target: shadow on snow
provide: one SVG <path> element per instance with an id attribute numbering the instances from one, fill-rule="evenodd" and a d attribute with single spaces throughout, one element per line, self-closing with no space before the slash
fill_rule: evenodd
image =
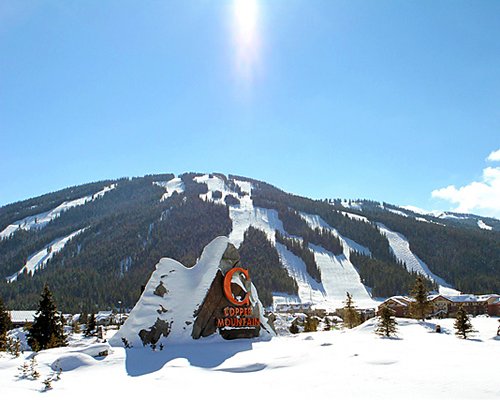
<path id="1" fill-rule="evenodd" d="M 152 351 L 149 347 L 126 349 L 126 357 L 125 364 L 127 373 L 131 376 L 140 376 L 158 371 L 171 361 L 177 359 L 186 359 L 190 365 L 202 368 L 215 368 L 238 353 L 251 350 L 253 341 L 246 339 L 237 340 L 222 342 L 197 343 L 189 344 L 174 344 L 165 346 L 163 350 Z M 261 365 L 253 365 L 244 370 L 232 370 L 226 372 L 251 372 L 263 369 Z M 227 369 L 220 369 L 223 371 Z"/>

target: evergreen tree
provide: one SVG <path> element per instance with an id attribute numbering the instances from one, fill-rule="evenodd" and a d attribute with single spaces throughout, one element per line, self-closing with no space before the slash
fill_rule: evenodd
<path id="1" fill-rule="evenodd" d="M 7 346 L 7 333 L 11 328 L 12 325 L 11 320 L 10 314 L 5 310 L 4 305 L 2 299 L 0 299 L 0 351 L 6 350 Z"/>
<path id="2" fill-rule="evenodd" d="M 93 312 L 88 319 L 87 326 L 85 331 L 85 335 L 88 336 L 92 336 L 96 331 L 96 320 L 95 315 Z"/>
<path id="3" fill-rule="evenodd" d="M 352 296 L 349 292 L 345 292 L 347 293 L 347 297 L 344 303 L 345 305 L 343 311 L 343 321 L 344 327 L 351 329 L 357 326 L 361 323 L 361 316 L 356 310 L 354 306 L 354 302 Z"/>
<path id="4" fill-rule="evenodd" d="M 316 332 L 317 330 L 318 324 L 319 322 L 317 318 L 309 315 L 306 318 L 304 326 L 304 332 Z"/>
<path id="5" fill-rule="evenodd" d="M 28 332 L 28 343 L 33 350 L 37 351 L 50 348 L 64 346 L 66 345 L 61 314 L 57 312 L 57 308 L 54 302 L 51 292 L 46 284 L 42 292 L 38 310 L 33 323 Z"/>
<path id="6" fill-rule="evenodd" d="M 460 307 L 455 318 L 454 327 L 456 330 L 455 334 L 461 338 L 466 339 L 471 333 L 475 332 L 469 317 L 463 308 L 464 307 Z"/>
<path id="7" fill-rule="evenodd" d="M 418 319 L 424 321 L 431 307 L 427 297 L 428 297 L 428 292 L 425 285 L 423 278 L 421 276 L 417 276 L 414 286 L 411 292 L 412 295 L 415 300 L 410 306 L 410 313 L 413 318 Z"/>
<path id="8" fill-rule="evenodd" d="M 324 324 L 324 331 L 330 331 L 332 329 L 332 325 L 330 319 L 327 317 L 325 317 Z"/>
<path id="9" fill-rule="evenodd" d="M 381 336 L 389 337 L 397 332 L 397 322 L 393 315 L 393 311 L 388 307 L 385 306 L 381 308 L 377 327 L 375 333 Z"/>
<path id="10" fill-rule="evenodd" d="M 80 325 L 80 324 L 78 320 L 74 320 L 71 325 L 73 334 L 74 333 L 77 334 L 81 332 Z"/>

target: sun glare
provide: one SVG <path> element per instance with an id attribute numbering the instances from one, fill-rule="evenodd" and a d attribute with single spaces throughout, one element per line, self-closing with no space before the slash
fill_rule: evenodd
<path id="1" fill-rule="evenodd" d="M 259 12 L 257 0 L 234 0 L 233 7 L 234 26 L 237 57 L 236 61 L 238 74 L 247 84 L 252 81 L 258 61 L 258 50 L 259 46 L 258 29 L 258 22 Z"/>
<path id="2" fill-rule="evenodd" d="M 239 43 L 244 46 L 251 46 L 255 40 L 258 9 L 257 8 L 257 0 L 235 0 L 234 9 L 235 19 Z"/>

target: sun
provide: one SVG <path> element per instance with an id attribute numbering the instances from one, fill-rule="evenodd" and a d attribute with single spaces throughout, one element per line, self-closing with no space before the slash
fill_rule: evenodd
<path id="1" fill-rule="evenodd" d="M 258 12 L 257 0 L 234 0 L 234 14 L 239 45 L 249 47 L 255 44 Z"/>
<path id="2" fill-rule="evenodd" d="M 252 82 L 259 64 L 259 33 L 258 25 L 259 13 L 258 0 L 234 0 L 233 5 L 234 36 L 236 52 L 236 64 L 237 74 L 240 80 L 248 85 Z"/>

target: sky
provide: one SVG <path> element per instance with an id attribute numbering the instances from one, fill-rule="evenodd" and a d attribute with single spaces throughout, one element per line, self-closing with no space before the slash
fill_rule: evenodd
<path id="1" fill-rule="evenodd" d="M 62 1 L 0 0 L 0 205 L 91 181 L 166 172 L 218 172 L 241 175 L 265 181 L 284 190 L 313 198 L 364 198 L 427 209 L 455 210 L 500 217 L 500 1 L 402 1 L 268 0 Z"/>

